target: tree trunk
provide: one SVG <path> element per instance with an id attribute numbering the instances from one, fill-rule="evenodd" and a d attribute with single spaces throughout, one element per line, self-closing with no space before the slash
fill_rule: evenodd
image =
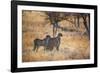
<path id="1" fill-rule="evenodd" d="M 88 36 L 90 40 L 90 26 L 88 27 L 88 23 L 87 23 L 86 16 L 83 19 L 84 19 L 84 22 L 83 23 L 84 23 L 84 26 L 85 26 Z M 89 24 L 89 25 L 91 25 Z"/>
<path id="2" fill-rule="evenodd" d="M 79 16 L 77 16 L 77 27 L 79 28 L 80 23 L 79 22 Z"/>
<path id="3" fill-rule="evenodd" d="M 90 39 L 90 19 L 89 17 L 87 21 L 87 15 L 83 15 L 82 17 L 83 19 L 83 23 L 86 29 L 89 39 Z"/>
<path id="4" fill-rule="evenodd" d="M 55 22 L 53 25 L 53 37 L 55 37 L 57 33 L 58 29 L 58 22 Z"/>

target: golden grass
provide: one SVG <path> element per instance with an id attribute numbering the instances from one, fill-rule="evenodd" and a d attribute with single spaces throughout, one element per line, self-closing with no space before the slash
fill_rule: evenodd
<path id="1" fill-rule="evenodd" d="M 27 12 L 22 14 L 24 14 L 22 22 L 23 23 L 22 26 L 22 45 L 23 43 L 22 51 L 22 60 L 23 62 L 42 61 L 48 61 L 63 60 L 67 60 L 84 59 L 89 59 L 90 57 L 90 42 L 87 36 L 85 35 L 78 34 L 78 32 L 65 32 L 59 29 L 58 32 L 62 33 L 64 35 L 61 38 L 61 42 L 60 47 L 58 52 L 55 48 L 51 51 L 44 51 L 44 47 L 40 47 L 38 50 L 38 52 L 34 52 L 33 49 L 34 45 L 33 40 L 37 38 L 41 39 L 45 38 L 46 35 L 48 35 L 52 36 L 53 34 L 52 29 L 52 25 L 49 23 L 44 23 L 46 22 L 45 17 L 40 16 L 40 14 L 43 15 L 45 14 L 42 12 L 38 12 L 38 11 L 36 12 L 34 11 L 31 13 L 27 11 L 25 11 Z M 70 23 L 66 21 L 62 21 L 61 23 L 60 21 L 60 25 L 64 27 L 70 28 L 74 28 L 75 30 L 75 26 L 74 26 Z M 86 31 L 85 30 L 83 26 L 80 27 L 82 28 L 78 29 L 82 32 Z"/>

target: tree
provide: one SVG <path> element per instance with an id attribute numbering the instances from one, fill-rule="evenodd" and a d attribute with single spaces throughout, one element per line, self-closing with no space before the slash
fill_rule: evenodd
<path id="1" fill-rule="evenodd" d="M 54 38 L 58 30 L 58 28 L 61 28 L 62 30 L 62 27 L 60 27 L 59 22 L 63 20 L 69 21 L 70 22 L 75 25 L 76 28 L 78 29 L 80 26 L 80 18 L 84 19 L 83 20 L 83 24 L 86 30 L 89 37 L 90 37 L 90 15 L 87 13 L 75 13 L 65 12 L 67 13 L 63 12 L 45 12 L 47 18 L 46 19 L 50 21 L 50 22 L 53 26 L 53 36 Z M 73 16 L 73 19 L 75 20 L 69 20 L 69 16 Z M 88 17 L 88 21 L 87 19 Z"/>
<path id="2" fill-rule="evenodd" d="M 90 15 L 88 14 L 82 14 L 81 16 L 83 19 L 83 23 L 86 29 L 89 39 L 90 39 Z M 87 20 L 87 18 L 88 18 L 88 19 Z"/>
<path id="3" fill-rule="evenodd" d="M 76 13 L 75 15 L 74 13 L 75 19 L 75 23 L 77 24 L 75 24 L 78 30 L 78 28 L 79 28 L 81 24 L 80 23 L 80 18 L 84 19 L 83 20 L 83 24 L 85 28 L 89 38 L 90 38 L 90 15 L 87 13 Z"/>
<path id="4" fill-rule="evenodd" d="M 56 12 L 45 12 L 45 13 L 47 16 L 46 20 L 47 19 L 49 19 L 50 22 L 53 26 L 53 36 L 54 38 L 56 34 L 59 27 L 59 24 L 58 24 L 61 19 L 60 18 L 60 13 Z"/>
<path id="5" fill-rule="evenodd" d="M 68 13 L 62 12 L 45 12 L 45 13 L 47 16 L 48 17 L 45 19 L 49 19 L 50 22 L 53 26 L 53 36 L 54 38 L 58 30 L 58 28 L 63 29 L 65 27 L 60 27 L 59 22 L 63 20 L 65 20 L 71 22 L 73 25 L 74 23 L 74 22 L 70 20 L 69 20 L 68 16 L 70 16 L 74 14 L 72 13 L 66 12 Z"/>

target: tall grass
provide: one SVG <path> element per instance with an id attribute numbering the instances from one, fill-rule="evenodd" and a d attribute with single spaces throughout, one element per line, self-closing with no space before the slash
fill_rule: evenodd
<path id="1" fill-rule="evenodd" d="M 90 57 L 90 42 L 87 36 L 88 35 L 84 35 L 80 34 L 85 32 L 83 31 L 86 31 L 84 27 L 84 26 L 81 25 L 79 29 L 78 28 L 79 32 L 75 31 L 63 31 L 60 29 L 57 31 L 63 34 L 63 36 L 61 38 L 61 42 L 60 47 L 58 52 L 55 48 L 51 51 L 44 51 L 44 47 L 41 46 L 38 50 L 38 52 L 34 52 L 33 49 L 34 45 L 33 40 L 37 38 L 41 39 L 45 38 L 45 36 L 49 34 L 52 38 L 53 33 L 52 30 L 52 25 L 49 23 L 45 23 L 48 21 L 44 19 L 46 18 L 40 15 L 44 15 L 44 13 L 42 12 L 37 11 L 36 13 L 36 11 L 32 11 L 31 13 L 27 11 L 25 11 L 24 13 L 23 11 L 22 22 L 22 45 L 23 43 L 22 48 L 22 60 L 23 62 L 42 61 L 47 61 L 64 60 L 68 60 L 85 59 L 89 59 Z M 73 29 L 76 30 L 76 27 L 72 24 L 67 21 L 61 21 L 60 24 L 63 27 L 65 27 L 69 29 Z"/>

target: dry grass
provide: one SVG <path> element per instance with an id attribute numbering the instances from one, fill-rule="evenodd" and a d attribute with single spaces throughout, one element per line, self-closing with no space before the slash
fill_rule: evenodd
<path id="1" fill-rule="evenodd" d="M 45 17 L 40 16 L 40 14 L 44 15 L 44 13 L 42 12 L 36 12 L 34 11 L 31 13 L 27 11 L 26 11 L 22 14 L 24 14 L 23 19 L 23 29 L 22 27 L 23 31 L 23 36 L 22 34 L 23 38 L 22 43 L 23 44 L 22 51 L 22 61 L 24 62 L 41 61 L 47 61 L 62 60 L 66 60 L 83 59 L 89 59 L 90 57 L 90 43 L 88 39 L 87 35 L 82 35 L 79 33 L 82 32 L 82 34 L 85 30 L 83 26 L 81 26 L 80 30 L 79 28 L 80 32 L 69 32 L 70 31 L 65 32 L 59 29 L 58 32 L 62 33 L 63 35 L 62 39 L 61 37 L 61 42 L 60 47 L 58 52 L 56 49 L 53 49 L 53 51 L 44 51 L 44 47 L 40 47 L 38 50 L 38 52 L 35 52 L 32 50 L 34 46 L 33 40 L 37 38 L 43 39 L 48 34 L 52 36 L 52 25 L 50 23 L 46 24 L 45 21 L 46 23 Z M 64 27 L 70 28 L 74 28 L 75 30 L 75 27 L 70 23 L 66 21 L 62 21 L 61 23 L 60 21 L 60 25 Z"/>

